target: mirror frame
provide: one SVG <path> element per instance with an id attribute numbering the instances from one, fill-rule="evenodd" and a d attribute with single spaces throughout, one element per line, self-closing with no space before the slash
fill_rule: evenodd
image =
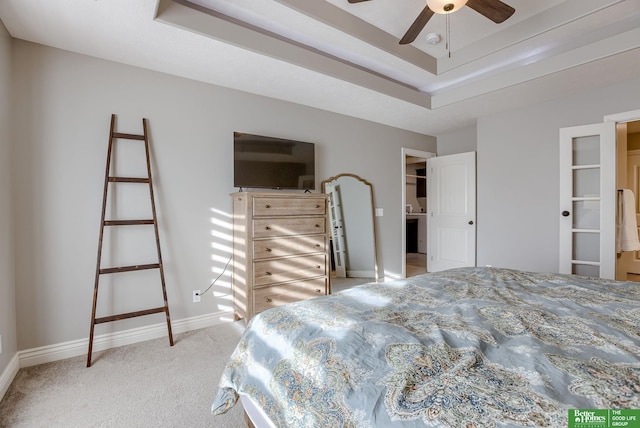
<path id="1" fill-rule="evenodd" d="M 322 193 L 326 194 L 326 183 L 337 180 L 341 177 L 350 177 L 356 179 L 369 188 L 370 199 L 371 201 L 371 215 L 372 223 L 373 245 L 374 279 L 377 284 L 379 281 L 379 276 L 377 250 L 376 225 L 374 197 L 372 184 L 366 180 L 355 174 L 349 173 L 341 173 L 326 179 L 321 182 Z M 329 228 L 331 225 L 330 214 L 327 212 L 327 220 L 329 223 Z"/>

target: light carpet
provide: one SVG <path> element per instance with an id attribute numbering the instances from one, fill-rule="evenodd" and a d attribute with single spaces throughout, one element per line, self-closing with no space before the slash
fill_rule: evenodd
<path id="1" fill-rule="evenodd" d="M 235 428 L 246 427 L 242 406 L 237 405 L 225 415 L 213 416 L 209 410 L 217 392 L 217 386 L 224 366 L 240 338 L 244 324 L 240 321 L 174 335 L 174 346 L 170 347 L 166 337 L 94 353 L 92 368 L 86 368 L 86 355 L 21 369 L 0 404 L 0 427 L 208 427 Z"/>

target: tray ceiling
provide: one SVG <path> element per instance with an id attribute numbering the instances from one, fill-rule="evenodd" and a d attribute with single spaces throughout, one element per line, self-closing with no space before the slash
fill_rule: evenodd
<path id="1" fill-rule="evenodd" d="M 310 106 L 431 135 L 474 123 L 475 117 L 636 77 L 640 71 L 640 0 L 503 0 L 517 10 L 505 23 L 496 24 L 466 6 L 450 15 L 448 38 L 445 15 L 434 15 L 414 43 L 402 46 L 397 43 L 424 7 L 424 0 L 374 0 L 351 4 L 344 0 L 94 0 L 3 0 L 0 4 L 0 17 L 12 36 L 29 41 Z M 439 34 L 442 40 L 437 44 L 428 44 L 427 35 L 431 33 Z"/>

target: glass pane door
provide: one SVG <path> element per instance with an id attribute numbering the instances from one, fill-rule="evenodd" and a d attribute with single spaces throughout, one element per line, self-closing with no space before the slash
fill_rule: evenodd
<path id="1" fill-rule="evenodd" d="M 615 265 L 615 123 L 607 123 L 560 129 L 560 205 L 561 209 L 560 228 L 560 272 L 595 277 L 613 278 Z"/>
<path id="2" fill-rule="evenodd" d="M 573 204 L 572 229 L 572 273 L 575 274 L 596 277 L 600 277 L 600 256 L 599 246 L 600 224 L 600 207 L 601 203 L 600 192 L 600 140 L 599 135 L 576 137 L 572 139 L 572 151 L 573 189 L 572 200 Z"/>

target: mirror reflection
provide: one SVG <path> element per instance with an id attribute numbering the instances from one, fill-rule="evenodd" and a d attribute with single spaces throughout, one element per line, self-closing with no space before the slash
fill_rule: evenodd
<path id="1" fill-rule="evenodd" d="M 332 268 L 331 287 L 333 293 L 349 287 L 378 280 L 373 197 L 372 185 L 368 182 L 355 174 L 343 173 L 322 181 L 322 191 L 328 195 L 329 203 L 329 216 L 331 235 L 331 264 Z"/>

